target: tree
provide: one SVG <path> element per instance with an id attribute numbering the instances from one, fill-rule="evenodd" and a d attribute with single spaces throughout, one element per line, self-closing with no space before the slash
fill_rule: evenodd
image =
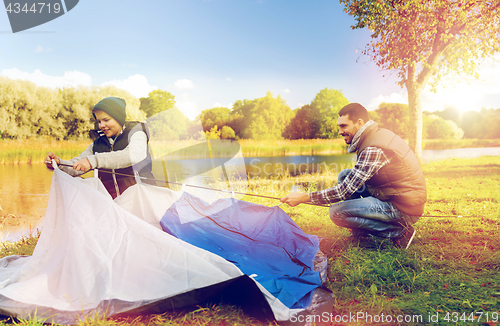
<path id="1" fill-rule="evenodd" d="M 492 139 L 496 139 L 500 138 L 500 109 L 482 109 L 480 113 L 481 115 L 481 120 L 473 124 L 473 132 L 474 138 Z"/>
<path id="2" fill-rule="evenodd" d="M 221 137 L 221 130 L 219 130 L 217 125 L 214 125 L 210 130 L 205 132 L 205 138 L 208 139 L 220 139 Z"/>
<path id="3" fill-rule="evenodd" d="M 486 1 L 452 0 L 340 0 L 340 3 L 345 5 L 345 11 L 357 20 L 352 29 L 369 27 L 373 41 L 362 52 L 371 57 L 380 68 L 397 72 L 399 86 L 407 88 L 411 124 L 409 144 L 419 159 L 421 159 L 422 143 L 422 115 L 421 94 L 430 81 L 434 90 L 442 77 L 450 73 L 474 75 L 477 60 L 498 53 L 500 49 L 500 38 L 498 34 L 500 27 L 500 1 L 496 0 Z"/>
<path id="4" fill-rule="evenodd" d="M 189 119 L 178 109 L 175 107 L 170 108 L 170 109 L 157 113 L 146 120 L 152 133 L 152 137 L 157 140 L 175 140 L 184 139 L 189 137 L 188 132 L 189 123 Z"/>
<path id="5" fill-rule="evenodd" d="M 388 129 L 392 131 L 398 135 L 403 138 L 408 138 L 409 132 L 409 128 L 410 122 L 408 105 L 399 103 L 382 103 L 376 111 L 378 116 L 378 120 L 379 126 Z"/>
<path id="6" fill-rule="evenodd" d="M 315 108 L 311 107 L 311 105 L 305 105 L 300 108 L 295 110 L 295 116 L 291 120 L 289 124 L 285 130 L 284 137 L 290 139 L 311 139 L 316 138 L 316 134 L 318 130 Z"/>
<path id="7" fill-rule="evenodd" d="M 232 128 L 227 126 L 223 126 L 221 129 L 220 139 L 235 139 L 236 137 L 234 130 Z"/>
<path id="8" fill-rule="evenodd" d="M 430 114 L 424 121 L 424 129 L 427 135 L 427 139 L 461 139 L 464 133 L 462 129 L 458 128 L 455 122 L 451 120 L 446 120 L 436 115 Z"/>
<path id="9" fill-rule="evenodd" d="M 349 103 L 340 90 L 326 88 L 317 93 L 310 105 L 305 105 L 295 111 L 295 115 L 291 120 L 285 131 L 284 135 L 288 138 L 292 139 L 335 138 L 338 136 L 336 122 L 338 118 L 338 113 L 342 107 Z"/>
<path id="10" fill-rule="evenodd" d="M 315 138 L 336 138 L 338 134 L 336 122 L 338 118 L 338 113 L 340 109 L 350 103 L 339 90 L 325 88 L 319 92 L 311 103 L 311 106 L 315 108 L 316 113 L 315 113 L 317 128 Z"/>
<path id="11" fill-rule="evenodd" d="M 200 116 L 200 120 L 202 124 L 205 131 L 211 130 L 215 125 L 220 126 L 226 126 L 230 123 L 231 117 L 231 109 L 224 107 L 214 107 L 214 108 L 203 110 Z"/>
<path id="12" fill-rule="evenodd" d="M 163 111 L 167 110 L 175 106 L 175 97 L 167 91 L 163 91 L 159 89 L 150 92 L 147 97 L 140 98 L 140 110 L 146 113 L 146 115 L 148 118 Z"/>
<path id="13" fill-rule="evenodd" d="M 231 127 L 239 138 L 264 139 L 282 139 L 286 127 L 289 123 L 293 114 L 291 109 L 279 95 L 275 99 L 269 91 L 265 97 L 252 100 L 236 101 L 233 107 L 232 116 L 233 120 L 229 127 Z"/>
<path id="14" fill-rule="evenodd" d="M 66 138 L 82 138 L 88 136 L 88 131 L 97 127 L 94 120 L 92 118 L 92 108 L 100 99 L 97 93 L 98 91 L 89 87 L 80 87 L 76 88 L 70 87 L 58 90 L 61 98 L 62 109 L 60 114 L 66 131 Z"/>

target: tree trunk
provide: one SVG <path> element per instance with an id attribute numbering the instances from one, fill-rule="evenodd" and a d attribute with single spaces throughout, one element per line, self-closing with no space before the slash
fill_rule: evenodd
<path id="1" fill-rule="evenodd" d="M 422 145 L 423 123 L 422 111 L 421 96 L 421 91 L 414 83 L 412 87 L 407 87 L 410 116 L 409 146 L 414 152 L 419 162 L 422 163 Z"/>

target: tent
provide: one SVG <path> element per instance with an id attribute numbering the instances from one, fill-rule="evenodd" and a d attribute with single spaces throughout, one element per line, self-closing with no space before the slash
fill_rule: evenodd
<path id="1" fill-rule="evenodd" d="M 161 230 L 160 220 L 174 203 L 179 202 L 183 195 L 165 188 L 139 184 L 132 186 L 114 201 L 97 178 L 81 179 L 72 177 L 55 168 L 48 205 L 41 235 L 32 256 L 11 256 L 0 259 L 0 313 L 22 318 L 28 318 L 34 315 L 53 323 L 71 324 L 88 316 L 106 316 L 161 312 L 202 302 L 213 297 L 218 297 L 228 302 L 241 305 L 246 313 L 265 319 L 288 321 L 293 314 L 304 312 L 304 308 L 288 307 L 271 293 L 251 275 L 247 275 L 234 263 Z M 313 298 L 312 303 L 319 301 Z"/>
<path id="2" fill-rule="evenodd" d="M 305 234 L 280 207 L 268 207 L 230 198 L 218 200 L 210 204 L 185 192 L 167 211 L 160 222 L 163 229 L 167 232 L 198 247 L 205 249 L 220 256 L 233 263 L 245 273 L 249 275 L 255 275 L 255 279 L 289 308 L 306 308 L 310 303 L 313 290 L 322 286 L 320 272 L 314 270 L 314 259 L 318 251 L 319 240 L 317 236 Z"/>

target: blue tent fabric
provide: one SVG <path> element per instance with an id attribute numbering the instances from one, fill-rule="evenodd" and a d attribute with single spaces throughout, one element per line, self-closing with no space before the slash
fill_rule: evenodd
<path id="1" fill-rule="evenodd" d="M 244 273 L 248 275 L 256 275 L 255 279 L 286 306 L 290 308 L 306 308 L 310 304 L 313 291 L 317 288 L 322 286 L 320 273 L 314 271 L 314 258 L 319 249 L 319 241 L 317 236 L 305 234 L 285 212 L 280 207 L 268 207 L 234 199 L 220 199 L 213 203 L 209 204 L 191 194 L 185 193 L 166 212 L 160 222 L 164 231 L 191 244 L 216 254 L 235 264 Z"/>

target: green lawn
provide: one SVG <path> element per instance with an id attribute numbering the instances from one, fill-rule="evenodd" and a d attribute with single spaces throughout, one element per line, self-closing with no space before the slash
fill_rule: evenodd
<path id="1" fill-rule="evenodd" d="M 304 205 L 293 208 L 281 206 L 306 233 L 315 234 L 333 240 L 329 255 L 327 287 L 332 290 L 335 296 L 332 318 L 353 315 L 359 316 L 358 323 L 350 321 L 338 323 L 344 325 L 375 324 L 368 318 L 392 318 L 393 322 L 377 323 L 377 325 L 397 325 L 396 318 L 403 320 L 402 325 L 432 324 L 493 325 L 495 320 L 500 321 L 500 194 L 500 157 L 483 157 L 475 159 L 452 159 L 428 163 L 423 168 L 427 181 L 428 199 L 425 215 L 415 225 L 418 235 L 408 250 L 396 249 L 386 241 L 379 241 L 377 249 L 361 249 L 352 245 L 348 240 L 349 234 L 348 230 L 337 227 L 328 219 L 328 208 Z M 143 316 L 133 319 L 103 319 L 82 321 L 82 325 L 265 325 L 246 317 L 239 309 L 224 305 L 196 307 L 162 315 Z M 276 197 L 286 195 L 289 183 L 307 182 L 311 184 L 322 179 L 321 174 L 296 178 L 284 178 L 273 180 L 251 180 L 249 192 Z M 10 245 L 4 244 L 1 256 L 19 253 L 30 254 L 36 241 L 34 236 Z M 269 206 L 279 204 L 276 200 L 245 196 L 245 200 Z M 37 323 L 18 321 L 22 325 L 36 325 Z"/>

